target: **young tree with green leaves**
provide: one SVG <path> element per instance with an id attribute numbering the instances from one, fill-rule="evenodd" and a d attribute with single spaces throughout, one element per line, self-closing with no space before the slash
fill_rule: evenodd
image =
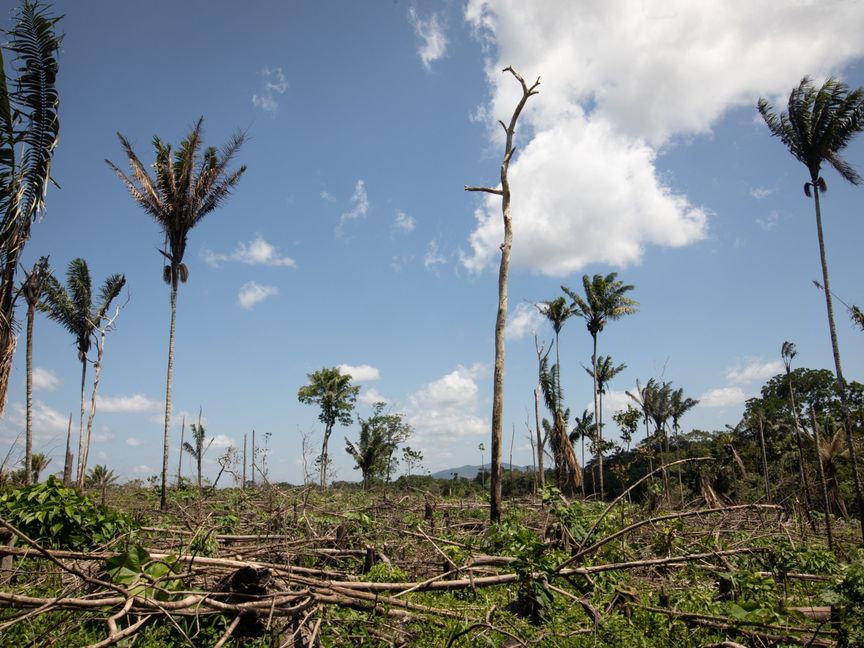
<path id="1" fill-rule="evenodd" d="M 322 489 L 326 488 L 327 481 L 328 451 L 328 442 L 336 423 L 347 427 L 352 421 L 352 414 L 360 387 L 351 384 L 352 378 L 350 374 L 342 374 L 338 367 L 329 368 L 325 367 L 306 376 L 310 383 L 298 389 L 298 399 L 301 403 L 319 405 L 319 420 L 324 426 L 324 433 L 320 458 L 320 485 Z"/>
<path id="2" fill-rule="evenodd" d="M 203 148 L 203 116 L 175 150 L 158 137 L 154 137 L 155 160 L 153 177 L 137 156 L 128 140 L 118 132 L 118 137 L 128 160 L 132 176 L 128 176 L 110 161 L 105 160 L 129 191 L 133 199 L 161 228 L 166 242 L 165 249 L 158 250 L 165 259 L 163 279 L 170 289 L 170 319 L 162 466 L 161 477 L 160 506 L 163 511 L 167 506 L 167 489 L 176 313 L 179 284 L 187 281 L 189 272 L 184 260 L 189 232 L 209 214 L 226 201 L 246 170 L 245 166 L 235 169 L 230 168 L 234 158 L 245 141 L 245 134 L 235 133 L 220 150 L 212 146 Z"/>
<path id="3" fill-rule="evenodd" d="M 64 327 L 75 339 L 79 360 L 82 366 L 80 404 L 79 439 L 76 481 L 78 488 L 83 488 L 86 471 L 86 463 L 90 442 L 90 434 L 84 435 L 85 387 L 88 355 L 96 334 L 107 314 L 112 302 L 121 293 L 126 281 L 124 274 L 116 274 L 108 276 L 100 287 L 96 303 L 93 300 L 91 279 L 88 266 L 84 259 L 76 258 L 68 264 L 65 287 L 50 273 L 45 276 L 43 301 L 39 305 L 39 309 L 45 312 L 49 318 Z"/>
<path id="4" fill-rule="evenodd" d="M 190 427 L 193 440 L 193 443 L 183 442 L 183 450 L 195 459 L 197 472 L 197 483 L 199 491 L 203 491 L 202 470 L 202 464 L 203 458 L 212 443 L 214 439 L 212 437 L 205 446 L 205 441 L 206 433 L 199 414 L 197 426 L 194 422 Z"/>
<path id="5" fill-rule="evenodd" d="M 37 2 L 24 1 L 13 13 L 13 27 L 4 33 L 8 40 L 0 48 L 0 415 L 4 412 L 16 340 L 14 314 L 16 273 L 23 249 L 30 236 L 31 225 L 45 208 L 44 199 L 50 178 L 51 161 L 59 136 L 59 97 L 56 86 L 57 56 L 61 40 L 55 30 L 59 17 L 52 16 Z M 13 70 L 18 74 L 17 78 L 6 78 L 4 51 L 13 55 Z"/>
<path id="6" fill-rule="evenodd" d="M 633 290 L 634 286 L 625 284 L 617 279 L 617 273 L 613 272 L 605 276 L 596 273 L 592 279 L 587 274 L 582 277 L 584 296 L 577 293 L 562 285 L 561 289 L 572 299 L 571 309 L 575 315 L 582 317 L 591 336 L 593 344 L 592 361 L 592 374 L 594 381 L 594 399 L 595 421 L 600 422 L 598 377 L 597 362 L 597 341 L 599 333 L 602 332 L 608 322 L 636 312 L 638 308 L 638 302 L 626 296 L 627 292 Z M 600 491 L 601 499 L 605 497 L 603 474 L 603 448 L 602 429 L 598 426 L 597 458 L 600 474 Z"/>
<path id="7" fill-rule="evenodd" d="M 98 489 L 100 493 L 100 503 L 104 506 L 106 503 L 107 488 L 117 482 L 118 479 L 113 470 L 108 470 L 107 466 L 103 464 L 99 464 L 91 468 L 86 481 L 88 487 Z"/>
<path id="8" fill-rule="evenodd" d="M 835 78 L 828 78 L 819 88 L 806 75 L 789 96 L 787 110 L 778 114 L 765 98 L 760 98 L 757 107 L 772 134 L 780 139 L 794 157 L 807 167 L 810 180 L 804 184 L 805 196 L 813 198 L 814 204 L 819 254 L 829 330 L 835 368 L 837 387 L 841 400 L 847 444 L 852 470 L 862 535 L 864 540 L 864 495 L 858 470 L 846 391 L 847 387 L 842 370 L 839 346 L 834 318 L 827 259 L 824 242 L 820 196 L 827 191 L 827 184 L 821 174 L 822 163 L 827 163 L 837 171 L 842 178 L 855 185 L 861 184 L 862 177 L 840 154 L 864 128 L 864 87 L 853 90 Z"/>
<path id="9" fill-rule="evenodd" d="M 384 413 L 385 403 L 379 402 L 374 405 L 372 414 L 368 419 L 359 418 L 360 428 L 360 436 L 357 443 L 345 439 L 346 451 L 355 461 L 355 468 L 361 471 L 364 491 L 368 489 L 374 479 L 389 480 L 393 463 L 393 454 L 398 446 L 410 437 L 412 431 L 411 426 L 404 422 L 400 414 Z"/>

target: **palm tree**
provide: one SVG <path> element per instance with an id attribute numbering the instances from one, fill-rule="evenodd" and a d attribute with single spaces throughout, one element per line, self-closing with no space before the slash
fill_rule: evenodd
<path id="1" fill-rule="evenodd" d="M 317 404 L 320 408 L 319 421 L 325 425 L 320 462 L 320 484 L 322 489 L 326 488 L 327 468 L 329 459 L 328 454 L 328 442 L 334 426 L 337 422 L 346 426 L 352 423 L 352 413 L 360 387 L 351 385 L 352 376 L 348 374 L 342 374 L 338 368 L 323 368 L 306 376 L 310 383 L 298 389 L 298 400 L 304 404 Z"/>
<path id="2" fill-rule="evenodd" d="M 155 177 L 151 176 L 124 136 L 118 133 L 119 140 L 128 160 L 132 174 L 131 178 L 110 161 L 106 161 L 127 188 L 135 202 L 157 222 L 164 234 L 167 248 L 159 250 L 166 260 L 163 270 L 163 278 L 170 288 L 170 319 L 161 483 L 160 506 L 163 510 L 167 507 L 167 483 L 171 413 L 171 396 L 174 356 L 174 343 L 178 286 L 188 280 L 188 269 L 183 261 L 189 232 L 227 199 L 245 171 L 245 165 L 233 171 L 229 166 L 245 140 L 245 134 L 235 133 L 219 151 L 214 147 L 207 147 L 201 152 L 203 116 L 175 150 L 155 136 L 153 142 L 156 156 L 154 165 Z"/>
<path id="3" fill-rule="evenodd" d="M 843 376 L 839 347 L 833 313 L 833 307 L 823 233 L 820 194 L 827 190 L 827 185 L 821 174 L 822 164 L 826 162 L 836 170 L 842 178 L 856 185 L 861 183 L 862 177 L 840 154 L 856 135 L 864 129 L 864 88 L 850 90 L 847 85 L 831 77 L 817 89 L 809 77 L 804 77 L 798 86 L 791 91 L 786 111 L 778 115 L 764 97 L 759 99 L 758 109 L 772 134 L 781 140 L 793 156 L 806 166 L 810 176 L 804 187 L 805 194 L 814 199 L 817 235 L 830 337 L 852 471 L 862 532 L 864 538 L 864 501 L 854 448 L 845 381 Z"/>
<path id="4" fill-rule="evenodd" d="M 66 288 L 51 274 L 46 275 L 44 286 L 44 298 L 39 307 L 52 320 L 58 323 L 73 335 L 78 353 L 78 358 L 82 365 L 78 463 L 76 481 L 79 488 L 83 487 L 83 483 L 86 473 L 86 457 L 89 449 L 90 439 L 84 435 L 85 386 L 88 356 L 95 334 L 112 303 L 125 285 L 125 275 L 115 274 L 106 278 L 100 289 L 97 304 L 93 305 L 91 276 L 85 259 L 77 258 L 68 263 Z"/>
<path id="5" fill-rule="evenodd" d="M 41 474 L 50 463 L 51 462 L 51 458 L 42 453 L 34 453 L 31 459 L 32 483 L 38 483 Z"/>
<path id="6" fill-rule="evenodd" d="M 559 368 L 558 377 L 559 382 L 558 387 L 560 390 L 560 347 L 559 336 L 564 324 L 574 313 L 567 304 L 565 297 L 559 297 L 553 300 L 544 301 L 536 305 L 541 314 L 545 316 L 552 326 L 555 336 L 556 364 Z"/>
<path id="7" fill-rule="evenodd" d="M 603 397 L 606 393 L 606 389 L 613 378 L 627 368 L 627 364 L 614 365 L 611 356 L 601 356 L 597 357 L 596 367 L 597 373 L 596 380 L 598 392 L 598 428 L 602 430 L 603 424 Z M 583 369 L 594 379 L 594 370 L 583 365 Z"/>
<path id="8" fill-rule="evenodd" d="M 59 18 L 50 16 L 35 2 L 24 0 L 13 16 L 13 28 L 5 33 L 9 40 L 0 49 L 0 416 L 4 411 L 16 340 L 14 316 L 16 271 L 22 251 L 30 235 L 31 224 L 44 209 L 44 198 L 50 177 L 51 158 L 59 136 L 58 104 L 59 98 L 56 88 L 57 64 L 56 56 L 61 40 L 54 32 Z M 5 65 L 2 49 L 13 54 L 18 79 L 7 79 L 4 73 Z"/>
<path id="9" fill-rule="evenodd" d="M 680 419 L 689 411 L 699 403 L 698 400 L 688 397 L 684 398 L 683 387 L 672 391 L 670 398 L 670 416 L 672 420 L 672 427 L 676 440 L 677 446 L 680 436 Z M 677 468 L 677 475 L 679 483 L 679 492 L 682 504 L 684 499 L 683 492 L 682 469 L 680 463 Z"/>
<path id="10" fill-rule="evenodd" d="M 87 479 L 87 485 L 91 488 L 98 488 L 101 496 L 100 500 L 103 507 L 106 503 L 106 494 L 108 486 L 113 485 L 118 480 L 113 470 L 108 470 L 106 465 L 99 464 L 90 469 Z"/>
<path id="11" fill-rule="evenodd" d="M 24 296 L 27 306 L 26 345 L 26 399 L 25 432 L 25 485 L 32 485 L 32 442 L 33 438 L 32 423 L 33 377 L 33 331 L 35 316 L 35 311 L 43 293 L 44 279 L 48 272 L 48 257 L 41 257 L 40 261 L 34 264 L 32 271 L 25 274 L 25 279 L 20 288 L 20 293 Z"/>
<path id="12" fill-rule="evenodd" d="M 599 391 L 597 377 L 597 337 L 608 321 L 615 320 L 637 311 L 638 303 L 624 294 L 632 290 L 635 286 L 622 284 L 617 278 L 617 273 L 611 273 L 605 276 L 597 274 L 591 279 L 587 274 L 583 276 L 584 297 L 562 285 L 562 289 L 572 300 L 571 309 L 573 313 L 583 318 L 593 341 L 592 366 L 594 383 L 594 398 L 595 420 L 599 422 Z M 605 497 L 603 473 L 602 429 L 598 427 L 597 457 L 600 474 L 600 489 L 601 499 Z"/>
<path id="13" fill-rule="evenodd" d="M 563 393 L 559 386 L 561 381 L 557 379 L 558 366 L 554 365 L 548 370 L 547 356 L 543 355 L 540 362 L 540 387 L 546 406 L 553 418 L 552 424 L 544 418 L 543 426 L 550 443 L 555 465 L 559 489 L 570 494 L 575 493 L 576 489 L 583 486 L 583 479 L 582 470 L 577 459 L 568 435 L 567 423 L 570 414 L 569 409 L 563 408 Z"/>
<path id="14" fill-rule="evenodd" d="M 202 465 L 203 457 L 213 441 L 212 437 L 206 447 L 204 443 L 206 434 L 205 429 L 201 421 L 201 414 L 199 413 L 198 424 L 193 423 L 190 427 L 194 445 L 188 442 L 183 443 L 182 448 L 196 460 L 197 474 L 197 483 L 199 491 L 203 491 L 202 476 Z"/>
<path id="15" fill-rule="evenodd" d="M 575 426 L 569 434 L 569 440 L 574 445 L 578 440 L 581 445 L 581 451 L 582 469 L 586 469 L 585 458 L 585 442 L 586 438 L 593 442 L 596 441 L 595 436 L 596 427 L 594 423 L 594 414 L 585 409 L 580 417 L 575 418 Z M 592 490 L 596 487 L 596 481 L 592 473 Z M 582 479 L 583 496 L 584 498 L 584 478 Z"/>

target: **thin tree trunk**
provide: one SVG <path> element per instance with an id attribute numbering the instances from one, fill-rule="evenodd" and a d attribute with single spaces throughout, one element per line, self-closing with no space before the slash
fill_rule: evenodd
<path id="1" fill-rule="evenodd" d="M 810 416 L 813 429 L 819 478 L 820 479 L 827 538 L 829 550 L 833 552 L 833 538 L 831 525 L 830 508 L 828 496 L 827 487 L 821 453 L 821 445 L 818 430 L 818 426 L 812 405 L 810 408 Z"/>
<path id="2" fill-rule="evenodd" d="M 251 455 L 251 484 L 254 490 L 256 483 L 255 471 L 256 467 L 256 442 L 255 431 L 253 428 L 252 432 Z"/>
<path id="3" fill-rule="evenodd" d="M 766 503 L 771 503 L 770 488 L 770 484 L 768 474 L 768 470 L 767 455 L 764 434 L 764 425 L 762 417 L 760 416 L 758 421 L 759 425 L 759 433 L 762 462 L 763 475 Z"/>
<path id="4" fill-rule="evenodd" d="M 328 446 L 329 438 L 332 432 L 332 426 L 328 424 L 325 428 L 323 440 L 320 467 L 320 486 L 322 490 L 325 490 L 327 485 L 327 464 L 329 459 L 328 454 Z"/>
<path id="5" fill-rule="evenodd" d="M 508 300 L 508 279 L 512 238 L 511 196 L 508 175 L 509 164 L 514 152 L 513 140 L 517 121 L 524 106 L 530 96 L 537 93 L 538 80 L 529 88 L 522 77 L 511 66 L 503 71 L 509 71 L 520 83 L 524 91 L 507 127 L 501 122 L 506 134 L 505 152 L 500 169 L 501 189 L 485 187 L 464 187 L 468 191 L 481 191 L 502 196 L 502 213 L 504 229 L 504 240 L 500 247 L 501 251 L 498 284 L 498 303 L 495 328 L 495 356 L 493 376 L 493 399 L 491 441 L 490 519 L 494 524 L 501 521 L 501 468 L 503 421 L 505 342 L 504 338 Z"/>
<path id="6" fill-rule="evenodd" d="M 243 440 L 243 455 L 242 478 L 242 484 L 241 489 L 245 491 L 246 485 L 246 476 L 247 454 L 247 435 L 248 434 L 244 433 Z"/>
<path id="7" fill-rule="evenodd" d="M 80 396 L 80 413 L 77 468 L 75 480 L 77 485 L 81 481 L 84 438 L 84 421 L 85 399 L 85 386 L 87 362 L 86 356 L 82 358 L 82 370 Z"/>
<path id="8" fill-rule="evenodd" d="M 592 332 L 593 345 L 592 364 L 592 374 L 594 398 L 595 430 L 595 436 L 597 440 L 596 454 L 599 472 L 600 496 L 601 501 L 605 499 L 605 494 L 603 470 L 602 437 L 602 430 L 599 423 L 599 405 L 597 375 L 597 334 Z M 591 487 L 596 489 L 596 486 Z"/>
<path id="9" fill-rule="evenodd" d="M 849 411 L 846 386 L 842 371 L 839 347 L 834 319 L 827 261 L 825 250 L 820 203 L 820 192 L 816 175 L 812 174 L 815 207 L 820 259 L 822 270 L 823 282 L 832 348 L 836 372 L 837 383 L 841 404 L 851 467 L 855 491 L 862 536 L 862 543 L 864 543 L 864 498 L 855 451 L 852 426 Z"/>
<path id="10" fill-rule="evenodd" d="M 72 480 L 72 467 L 74 459 L 71 450 L 71 435 L 72 413 L 70 412 L 67 430 L 66 448 L 64 458 L 64 466 L 63 481 L 65 486 L 71 486 Z"/>
<path id="11" fill-rule="evenodd" d="M 25 440 L 25 485 L 32 485 L 32 443 L 33 439 L 32 420 L 33 398 L 33 333 L 35 314 L 35 303 L 28 303 L 26 337 L 26 407 Z"/>
<path id="12" fill-rule="evenodd" d="M 184 451 L 185 429 L 185 415 L 182 420 L 181 429 L 181 442 L 178 451 L 178 462 L 177 485 L 178 488 L 182 485 L 182 460 Z M 244 440 L 245 442 L 245 435 Z M 245 471 L 245 464 L 244 469 Z"/>
<path id="13" fill-rule="evenodd" d="M 81 467 L 81 471 L 78 477 L 78 488 L 83 490 L 85 478 L 91 440 L 93 422 L 95 417 L 97 393 L 101 375 L 106 341 L 106 330 L 101 330 L 100 339 L 97 351 L 97 358 L 94 367 L 94 377 L 90 408 L 88 415 L 86 434 L 86 438 L 82 455 L 80 459 Z"/>
<path id="14" fill-rule="evenodd" d="M 163 441 L 163 456 L 161 478 L 160 507 L 163 511 L 167 509 L 167 481 L 171 416 L 173 371 L 177 297 L 178 287 L 176 273 L 172 267 L 172 280 L 170 296 L 170 307 L 171 311 L 169 337 L 168 359 L 166 385 L 166 396 Z"/>
<path id="15" fill-rule="evenodd" d="M 538 490 L 542 491 L 545 487 L 544 448 L 542 436 L 539 412 L 539 406 L 540 386 L 538 385 L 534 391 L 535 422 L 536 428 L 537 446 L 536 444 L 537 466 L 538 476 L 537 480 Z"/>
<path id="16" fill-rule="evenodd" d="M 799 474 L 804 489 L 804 493 L 806 505 L 806 515 L 812 530 L 815 531 L 815 523 L 810 513 L 812 506 L 809 481 L 805 467 L 803 448 L 801 437 L 801 429 L 794 393 L 794 387 L 790 369 L 787 365 L 786 371 L 787 375 L 787 384 L 789 391 L 790 402 L 795 428 L 795 435 L 798 454 Z"/>
<path id="17" fill-rule="evenodd" d="M 25 226 L 28 232 L 21 238 L 19 218 L 14 227 L 16 231 L 9 234 L 9 238 L 13 243 L 8 247 L 4 246 L 6 255 L 6 259 L 0 278 L 0 417 L 5 413 L 9 381 L 12 370 L 14 353 L 16 344 L 14 317 L 15 298 L 14 293 L 15 274 L 21 249 L 29 234 L 29 217 Z M 21 245 L 15 245 L 14 241 L 21 241 Z"/>

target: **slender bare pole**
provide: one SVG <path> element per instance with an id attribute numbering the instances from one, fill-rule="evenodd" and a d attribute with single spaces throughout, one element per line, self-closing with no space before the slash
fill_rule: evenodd
<path id="1" fill-rule="evenodd" d="M 503 121 L 498 121 L 506 135 L 505 153 L 500 169 L 501 188 L 465 186 L 465 191 L 483 192 L 502 196 L 502 212 L 504 227 L 504 240 L 500 247 L 501 251 L 498 286 L 498 304 L 495 329 L 495 357 L 493 379 L 493 401 L 491 443 L 490 519 L 494 524 L 501 520 L 501 462 L 503 415 L 503 400 L 505 345 L 504 338 L 508 301 L 508 281 L 512 236 L 511 196 L 508 175 L 509 164 L 515 151 L 513 142 L 517 121 L 529 97 L 538 93 L 539 77 L 530 88 L 523 78 L 511 65 L 502 71 L 509 72 L 518 80 L 522 87 L 522 96 L 513 113 L 509 125 L 505 125 Z"/>
<path id="2" fill-rule="evenodd" d="M 180 442 L 179 451 L 177 481 L 177 486 L 180 487 L 182 479 L 182 460 L 184 451 L 185 427 L 185 414 L 182 418 L 181 429 L 181 438 Z"/>
<path id="3" fill-rule="evenodd" d="M 244 433 L 243 440 L 243 455 L 242 478 L 242 484 L 241 488 L 245 490 L 246 484 L 246 476 L 247 454 L 247 435 L 248 434 Z"/>

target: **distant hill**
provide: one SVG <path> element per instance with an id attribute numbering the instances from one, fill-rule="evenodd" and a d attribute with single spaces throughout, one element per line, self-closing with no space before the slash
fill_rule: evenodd
<path id="1" fill-rule="evenodd" d="M 432 473 L 431 477 L 435 479 L 449 480 L 453 478 L 453 473 L 455 473 L 461 478 L 473 479 L 481 470 L 481 465 L 465 465 L 457 468 L 449 468 Z M 534 469 L 530 466 L 524 466 L 512 465 L 514 471 L 526 471 Z M 511 465 L 509 463 L 502 466 L 503 470 L 509 470 Z M 489 471 L 489 463 L 482 467 Z"/>

